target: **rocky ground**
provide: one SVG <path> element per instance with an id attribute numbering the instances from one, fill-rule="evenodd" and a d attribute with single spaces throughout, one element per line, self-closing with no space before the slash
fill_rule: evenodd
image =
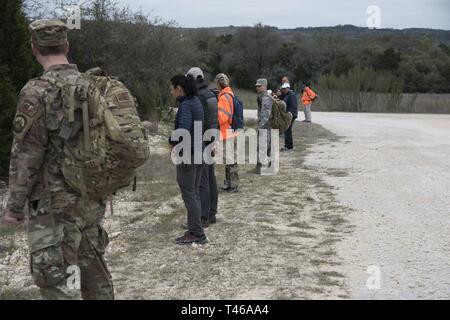
<path id="1" fill-rule="evenodd" d="M 344 267 L 342 258 L 337 251 L 337 245 L 352 234 L 353 228 L 347 218 L 352 210 L 341 205 L 335 200 L 335 190 L 322 179 L 323 169 L 319 175 L 313 166 L 305 166 L 304 161 L 313 145 L 330 144 L 340 139 L 319 125 L 299 123 L 294 126 L 295 152 L 280 155 L 280 172 L 274 176 L 261 176 L 247 173 L 253 166 L 240 166 L 240 192 L 233 194 L 220 193 L 217 224 L 205 229 L 210 242 L 206 245 L 177 246 L 173 240 L 185 231 L 180 227 L 186 220 L 185 210 L 175 180 L 175 169 L 170 160 L 164 131 L 154 134 L 151 139 L 152 157 L 140 173 L 137 192 L 123 191 L 114 199 L 114 215 L 107 211 L 104 225 L 111 235 L 106 257 L 114 280 L 116 296 L 120 299 L 287 299 L 348 298 L 350 294 L 343 271 Z M 0 226 L 0 298 L 39 298 L 38 289 L 33 285 L 28 268 L 29 263 L 24 226 L 15 232 L 12 227 Z M 344 170 L 329 169 L 325 174 L 335 177 L 345 177 L 348 173 Z M 222 182 L 224 168 L 218 165 L 216 169 L 218 182 Z M 3 189 L 3 199 L 7 191 Z"/>

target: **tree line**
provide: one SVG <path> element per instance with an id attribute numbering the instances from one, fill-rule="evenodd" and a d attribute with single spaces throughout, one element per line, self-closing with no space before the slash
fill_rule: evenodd
<path id="1" fill-rule="evenodd" d="M 386 93 L 385 101 L 389 106 L 385 111 L 395 111 L 401 93 L 450 93 L 450 45 L 431 36 L 416 36 L 412 34 L 385 34 L 369 33 L 355 38 L 336 33 L 305 34 L 296 32 L 280 32 L 275 28 L 258 24 L 252 27 L 235 28 L 233 33 L 218 34 L 211 29 L 180 29 L 175 22 L 164 21 L 119 5 L 112 0 L 88 0 L 83 3 L 81 29 L 69 31 L 70 50 L 69 57 L 83 71 L 95 66 L 102 67 L 107 74 L 119 77 L 132 91 L 138 99 L 142 118 L 157 121 L 167 119 L 169 107 L 174 103 L 169 94 L 169 78 L 176 73 L 185 72 L 190 66 L 198 66 L 208 71 L 210 77 L 222 71 L 230 75 L 234 87 L 253 90 L 254 80 L 263 76 L 269 79 L 272 88 L 278 87 L 282 75 L 290 76 L 292 86 L 298 89 L 302 83 L 314 84 L 320 95 L 323 90 L 324 101 L 331 105 L 341 105 L 349 110 L 360 111 L 363 104 L 369 101 L 366 93 Z M 0 54 L 0 176 L 7 173 L 9 151 L 11 144 L 11 125 L 16 106 L 15 102 L 18 92 L 30 77 L 39 75 L 42 71 L 33 60 L 29 44 L 28 23 L 37 18 L 56 16 L 50 4 L 69 5 L 77 2 L 70 0 L 47 1 L 47 6 L 36 0 L 5 0 L 0 2 L 0 40 L 2 44 Z M 342 92 L 351 92 L 351 104 L 347 105 L 348 96 L 343 97 Z"/>

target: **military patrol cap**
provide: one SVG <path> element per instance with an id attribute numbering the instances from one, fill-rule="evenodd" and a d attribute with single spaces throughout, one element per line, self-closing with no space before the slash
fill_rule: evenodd
<path id="1" fill-rule="evenodd" d="M 33 43 L 38 46 L 47 47 L 63 46 L 67 40 L 67 28 L 65 24 L 61 21 L 57 19 L 42 19 L 32 22 L 29 26 L 29 30 L 31 34 Z"/>
<path id="2" fill-rule="evenodd" d="M 263 78 L 259 79 L 258 79 L 255 84 L 255 86 L 267 86 L 268 84 L 268 83 L 267 79 Z"/>

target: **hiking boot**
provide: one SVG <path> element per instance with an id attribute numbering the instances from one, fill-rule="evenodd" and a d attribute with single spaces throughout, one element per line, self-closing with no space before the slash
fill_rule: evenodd
<path id="1" fill-rule="evenodd" d="M 198 236 L 194 235 L 188 231 L 184 234 L 184 235 L 175 239 L 176 243 L 182 245 L 195 243 L 198 244 L 204 244 L 208 242 L 206 235 Z"/>
<path id="2" fill-rule="evenodd" d="M 237 193 L 239 191 L 238 188 L 239 187 L 235 187 L 231 188 L 231 187 L 225 191 L 229 192 L 227 193 Z"/>
<path id="3" fill-rule="evenodd" d="M 286 152 L 293 152 L 293 148 L 290 148 L 284 147 L 280 149 L 280 152 L 283 152 L 281 153 Z"/>
<path id="4" fill-rule="evenodd" d="M 209 218 L 209 224 L 216 224 L 216 216 L 214 215 L 210 215 Z"/>
<path id="5" fill-rule="evenodd" d="M 202 228 L 206 228 L 208 227 L 210 223 L 209 221 L 209 217 L 207 216 L 203 217 L 202 215 L 201 220 L 201 222 Z"/>

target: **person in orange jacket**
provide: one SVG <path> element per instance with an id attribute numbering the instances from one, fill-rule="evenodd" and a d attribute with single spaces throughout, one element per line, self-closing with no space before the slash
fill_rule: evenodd
<path id="1" fill-rule="evenodd" d="M 316 98 L 317 96 L 315 92 L 310 88 L 307 85 L 303 84 L 302 87 L 302 98 L 301 98 L 303 106 L 305 116 L 305 120 L 302 121 L 304 122 L 311 122 L 311 107 L 312 103 Z"/>
<path id="2" fill-rule="evenodd" d="M 230 86 L 230 81 L 228 75 L 221 73 L 215 77 L 215 82 L 219 91 L 218 98 L 218 120 L 220 132 L 220 139 L 225 140 L 234 139 L 235 135 L 231 127 L 233 114 L 234 110 L 233 105 L 233 100 L 234 94 Z M 225 164 L 225 181 L 222 190 L 232 192 L 238 192 L 238 184 L 239 178 L 238 173 L 238 169 L 235 155 L 232 160 L 226 162 L 234 162 L 231 164 Z M 232 155 L 225 155 L 227 159 Z"/>

